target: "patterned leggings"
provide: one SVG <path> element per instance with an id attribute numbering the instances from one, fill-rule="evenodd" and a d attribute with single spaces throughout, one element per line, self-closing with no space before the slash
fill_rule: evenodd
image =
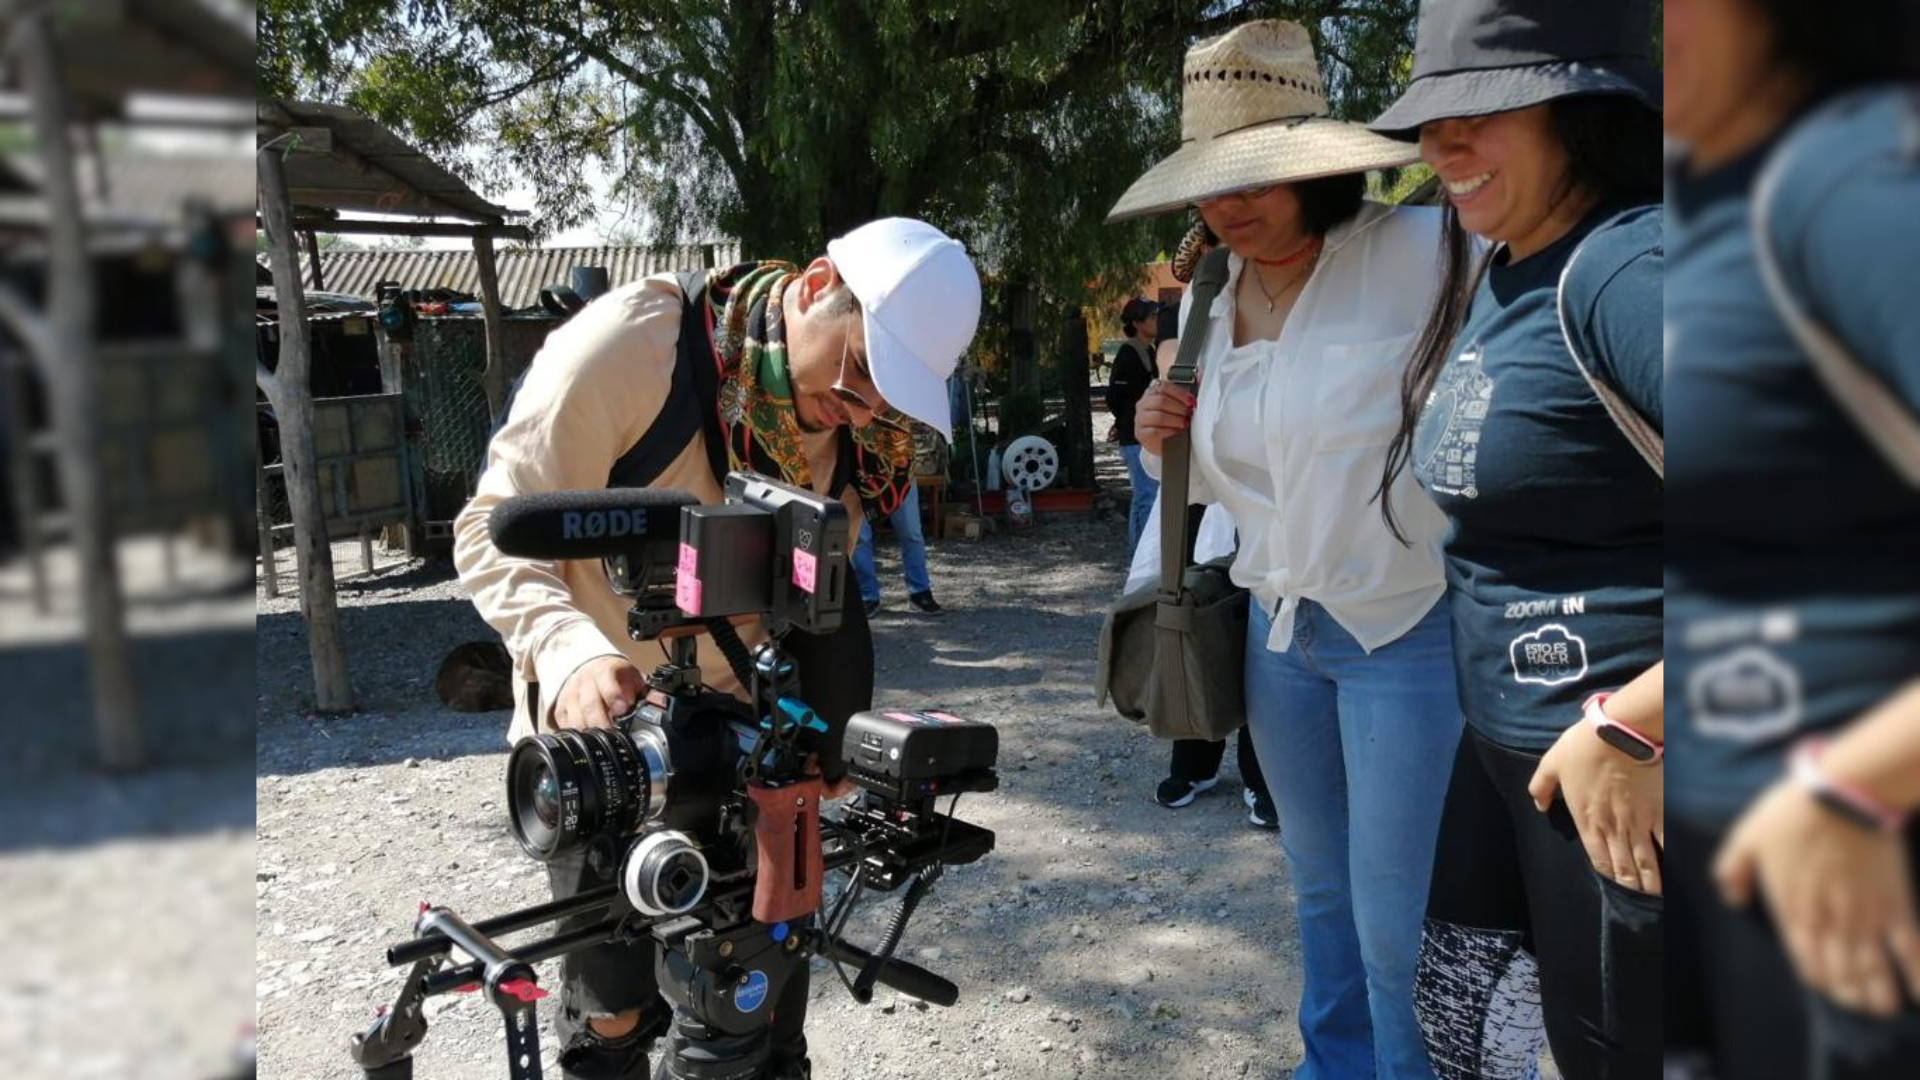
<path id="1" fill-rule="evenodd" d="M 1535 1075 L 1543 1040 L 1566 1080 L 1636 1080 L 1661 1076 L 1663 1048 L 1663 904 L 1660 898 L 1631 891 L 1593 872 L 1563 802 L 1544 815 L 1535 810 L 1526 789 L 1540 755 L 1497 746 L 1474 733 L 1470 727 L 1460 747 L 1445 804 L 1415 989 L 1415 1006 L 1438 1080 L 1521 1080 Z"/>

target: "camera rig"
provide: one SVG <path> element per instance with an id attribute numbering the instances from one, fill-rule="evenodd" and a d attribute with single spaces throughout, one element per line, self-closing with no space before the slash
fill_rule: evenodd
<path id="1" fill-rule="evenodd" d="M 571 731 L 522 739 L 507 766 L 510 826 L 524 849 L 538 860 L 584 845 L 588 861 L 614 882 L 562 899 L 472 922 L 447 907 L 421 904 L 411 938 L 385 950 L 389 966 L 410 968 L 395 1001 L 351 1041 L 352 1057 L 370 1080 L 407 1080 L 428 1027 L 423 1004 L 436 994 L 479 992 L 502 1013 L 510 1078 L 536 1080 L 542 1075 L 536 1002 L 545 997 L 533 965 L 589 947 L 653 938 L 659 988 L 674 1010 L 657 1078 L 766 1077 L 772 1068 L 769 1017 L 787 983 L 816 955 L 830 960 L 856 1001 L 870 1002 L 876 982 L 942 1007 L 959 999 L 955 983 L 894 956 L 910 918 L 946 866 L 972 863 L 993 850 L 994 834 L 952 816 L 960 794 L 995 790 L 996 729 L 934 709 L 857 712 L 839 732 L 802 701 L 799 669 L 781 646 L 787 632 L 838 630 L 845 600 L 849 523 L 844 505 L 751 473 L 729 475 L 723 504 L 706 507 L 679 493 L 632 491 L 624 508 L 610 491 L 503 502 L 492 522 L 496 545 L 506 553 L 548 558 L 603 556 L 613 588 L 633 600 L 627 627 L 636 640 L 660 639 L 668 658 L 648 675 L 642 703 L 613 730 Z M 870 951 L 843 939 L 846 922 L 868 892 L 901 894 L 882 939 Z M 752 701 L 748 704 L 703 685 L 693 634 L 708 631 Z M 819 815 L 823 784 L 813 764 L 829 752 L 842 760 L 857 790 L 836 821 Z M 597 916 L 589 925 L 509 947 L 500 938 L 557 922 Z M 749 652 L 728 619 L 760 615 L 769 638 Z M 849 878 L 830 911 L 821 916 L 822 883 L 829 872 Z"/>

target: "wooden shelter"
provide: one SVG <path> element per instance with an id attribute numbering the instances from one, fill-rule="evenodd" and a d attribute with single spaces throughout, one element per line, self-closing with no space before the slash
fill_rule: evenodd
<path id="1" fill-rule="evenodd" d="M 91 696 L 102 761 L 113 770 L 138 768 L 146 759 L 110 518 L 109 495 L 98 453 L 102 443 L 101 358 L 95 336 L 96 285 L 90 270 L 90 250 L 95 241 L 82 198 L 80 166 L 98 160 L 101 125 L 130 122 L 128 105 L 136 97 L 155 94 L 243 101 L 252 96 L 255 76 L 254 26 L 202 0 L 100 0 L 83 4 L 8 4 L 0 8 L 1 89 L 22 95 L 19 115 L 30 122 L 41 174 L 30 183 L 44 200 L 45 298 L 38 306 L 12 286 L 0 286 L 0 317 L 48 388 L 62 493 L 82 591 Z M 200 294 L 218 293 L 214 284 Z"/>
<path id="2" fill-rule="evenodd" d="M 485 387 L 491 411 L 503 408 L 508 386 L 504 320 L 492 244 L 497 237 L 527 239 L 526 227 L 507 222 L 513 213 L 482 198 L 452 173 L 364 114 L 339 105 L 274 99 L 257 105 L 260 223 L 270 240 L 270 262 L 276 295 L 280 346 L 277 370 L 260 365 L 256 376 L 278 416 L 283 469 L 294 528 L 297 571 L 315 675 L 316 707 L 323 712 L 351 711 L 353 696 L 336 602 L 326 502 L 323 498 L 311 386 L 312 355 L 296 238 L 304 232 L 311 263 L 318 267 L 317 233 L 471 237 L 478 265 L 486 336 Z M 344 465 L 358 454 L 349 437 Z M 401 220 L 368 218 L 369 214 L 404 216 Z M 379 415 L 362 402 L 360 415 Z"/>

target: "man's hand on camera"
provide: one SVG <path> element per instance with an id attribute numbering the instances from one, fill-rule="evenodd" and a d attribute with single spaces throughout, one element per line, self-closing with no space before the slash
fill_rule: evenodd
<path id="1" fill-rule="evenodd" d="M 565 729 L 612 728 L 616 719 L 632 711 L 640 700 L 644 689 L 644 678 L 639 669 L 623 656 L 601 656 L 583 663 L 569 676 L 555 699 L 552 712 L 554 727 Z"/>

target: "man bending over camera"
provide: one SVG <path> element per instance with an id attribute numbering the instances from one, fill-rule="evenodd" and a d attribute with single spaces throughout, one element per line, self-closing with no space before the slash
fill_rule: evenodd
<path id="1" fill-rule="evenodd" d="M 718 504 L 727 471 L 747 469 L 844 501 L 858 529 L 864 501 L 889 514 L 911 486 L 912 443 L 901 413 L 951 436 L 945 381 L 974 335 L 980 308 L 979 278 L 962 245 L 923 222 L 891 217 L 854 229 L 801 269 L 779 262 L 747 263 L 702 275 L 656 275 L 596 299 L 550 336 L 516 388 L 504 422 L 492 439 L 477 494 L 456 520 L 454 554 L 462 582 L 513 656 L 516 705 L 509 740 L 556 728 L 608 728 L 640 702 L 644 671 L 667 659 L 658 641 L 634 642 L 626 634 L 629 601 L 612 590 L 598 561 L 543 561 L 506 557 L 489 540 L 488 517 L 502 499 L 530 493 L 622 486 L 676 489 Z M 580 951 L 564 959 L 558 1019 L 563 1075 L 580 1080 L 637 1080 L 648 1076 L 648 1050 L 671 1016 L 657 989 L 653 943 L 644 940 Z M 795 632 L 784 643 L 799 667 L 803 698 L 836 729 L 872 702 L 874 644 L 861 605 L 849 603 L 840 630 L 815 637 Z M 804 968 L 776 1008 L 774 1040 L 780 1078 L 808 1076 L 803 1025 L 808 986 Z M 577 850 L 548 862 L 554 897 L 562 899 L 610 881 L 617 870 Z M 744 697 L 722 654 L 702 636 L 698 649 L 706 683 Z M 829 784 L 842 777 L 838 760 L 820 762 Z"/>

